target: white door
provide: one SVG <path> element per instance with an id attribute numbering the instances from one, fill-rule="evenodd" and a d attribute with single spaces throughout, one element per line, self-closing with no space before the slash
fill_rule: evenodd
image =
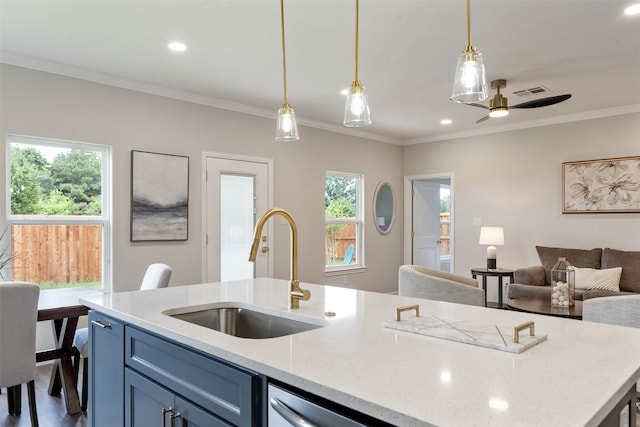
<path id="1" fill-rule="evenodd" d="M 254 263 L 248 261 L 249 253 L 253 237 L 256 217 L 268 209 L 269 203 L 270 176 L 271 162 L 267 160 L 244 159 L 221 157 L 206 155 L 206 178 L 205 187 L 206 201 L 205 214 L 206 222 L 205 226 L 206 238 L 205 252 L 206 264 L 204 275 L 207 282 L 247 279 L 255 277 L 269 277 L 271 264 L 269 252 L 260 253 Z M 266 227 L 262 234 L 268 243 L 270 227 Z"/>
<path id="2" fill-rule="evenodd" d="M 427 181 L 418 181 L 413 181 L 412 223 L 413 241 L 412 246 L 413 264 L 419 265 L 438 270 L 440 269 L 440 184 Z"/>

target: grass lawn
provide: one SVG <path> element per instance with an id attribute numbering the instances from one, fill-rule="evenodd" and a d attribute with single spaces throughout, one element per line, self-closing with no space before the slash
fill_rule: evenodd
<path id="1" fill-rule="evenodd" d="M 41 290 L 57 289 L 64 288 L 70 288 L 79 287 L 95 289 L 102 289 L 102 284 L 99 280 L 94 282 L 87 282 L 65 283 L 57 283 L 49 282 L 39 283 Z"/>

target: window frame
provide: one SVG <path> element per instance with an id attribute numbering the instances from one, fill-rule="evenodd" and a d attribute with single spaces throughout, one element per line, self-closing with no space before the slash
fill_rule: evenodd
<path id="1" fill-rule="evenodd" d="M 330 276 L 357 273 L 366 271 L 364 243 L 365 218 L 364 195 L 365 183 L 363 174 L 358 173 L 334 171 L 327 170 L 325 173 L 325 194 L 326 192 L 326 178 L 331 176 L 356 179 L 356 215 L 355 219 L 338 218 L 330 219 L 326 217 L 326 206 L 324 213 L 324 235 L 326 240 L 326 226 L 332 224 L 355 224 L 356 228 L 356 241 L 354 246 L 355 264 L 327 266 L 326 261 L 326 254 L 324 258 L 324 270 L 325 276 Z M 326 252 L 326 242 L 324 252 Z"/>
<path id="2" fill-rule="evenodd" d="M 112 226 L 111 222 L 112 214 L 112 147 L 107 145 L 64 140 L 52 138 L 36 137 L 12 134 L 7 134 L 5 138 L 6 179 L 5 190 L 7 228 L 17 225 L 102 225 L 101 256 L 101 275 L 102 291 L 108 293 L 112 292 L 112 274 L 111 270 L 112 248 Z M 88 215 L 84 216 L 68 215 L 15 215 L 11 213 L 11 143 L 35 145 L 47 147 L 71 149 L 99 152 L 102 158 L 101 167 L 101 215 Z"/>

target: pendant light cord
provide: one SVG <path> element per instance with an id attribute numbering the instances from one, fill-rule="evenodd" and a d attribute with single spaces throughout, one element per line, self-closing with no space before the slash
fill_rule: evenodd
<path id="1" fill-rule="evenodd" d="M 284 106 L 288 107 L 287 92 L 286 64 L 285 39 L 285 29 L 284 6 L 284 0 L 280 0 L 281 18 L 281 26 L 282 48 L 283 75 L 283 94 Z"/>
<path id="2" fill-rule="evenodd" d="M 356 4 L 355 25 L 355 76 L 354 85 L 359 85 L 358 74 L 358 65 L 359 43 L 359 0 L 356 0 Z"/>
<path id="3" fill-rule="evenodd" d="M 467 46 L 470 47 L 471 45 L 471 34 L 470 36 L 471 28 L 471 21 L 470 4 L 470 0 L 466 0 L 467 18 Z"/>

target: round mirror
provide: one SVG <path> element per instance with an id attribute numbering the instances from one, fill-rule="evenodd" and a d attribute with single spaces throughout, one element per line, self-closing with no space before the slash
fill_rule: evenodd
<path id="1" fill-rule="evenodd" d="M 375 224 L 378 231 L 383 234 L 387 234 L 390 230 L 394 220 L 395 209 L 394 196 L 393 191 L 389 183 L 384 181 L 377 186 L 373 200 L 373 212 Z"/>

